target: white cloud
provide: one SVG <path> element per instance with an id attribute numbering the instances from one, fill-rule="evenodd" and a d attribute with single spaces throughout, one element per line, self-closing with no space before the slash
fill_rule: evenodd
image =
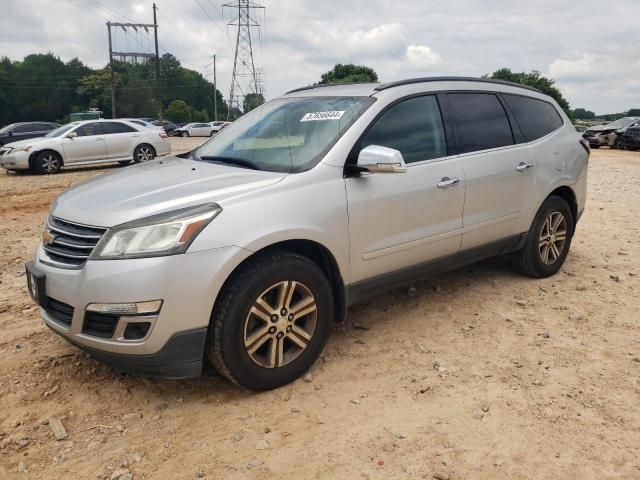
<path id="1" fill-rule="evenodd" d="M 406 50 L 406 58 L 410 65 L 424 69 L 428 69 L 442 62 L 442 59 L 440 55 L 432 50 L 430 47 L 423 45 L 409 45 Z"/>

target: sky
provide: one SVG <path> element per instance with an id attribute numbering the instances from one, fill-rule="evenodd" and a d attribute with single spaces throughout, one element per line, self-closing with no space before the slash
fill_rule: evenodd
<path id="1" fill-rule="evenodd" d="M 639 0 L 594 1 L 590 0 L 438 0 L 262 0 L 265 9 L 254 14 L 261 27 L 252 29 L 256 66 L 263 70 L 265 97 L 273 98 L 293 88 L 314 83 L 336 63 L 364 64 L 375 69 L 382 81 L 423 76 L 449 75 L 480 76 L 505 66 L 515 71 L 537 70 L 553 78 L 573 108 L 583 107 L 601 114 L 640 108 L 640 29 L 638 25 Z M 152 23 L 152 1 L 142 0 L 2 0 L 0 22 L 0 55 L 19 61 L 27 54 L 52 52 L 65 61 L 77 57 L 92 67 L 103 67 L 108 61 L 106 20 Z M 229 93 L 235 42 L 235 27 L 226 25 L 234 19 L 234 10 L 221 6 L 234 0 L 157 0 L 160 52 L 172 52 L 187 68 L 193 68 L 213 80 L 212 55 L 217 54 L 217 86 L 227 98 Z M 153 49 L 149 36 L 117 32 L 114 39 L 114 50 Z"/>

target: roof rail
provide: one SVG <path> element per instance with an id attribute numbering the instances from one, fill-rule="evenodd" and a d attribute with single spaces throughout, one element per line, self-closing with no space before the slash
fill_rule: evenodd
<path id="1" fill-rule="evenodd" d="M 371 84 L 371 82 L 359 82 L 355 83 L 337 83 L 315 84 L 297 88 L 286 92 L 285 94 L 295 93 L 296 92 L 309 90 L 317 88 L 328 87 L 341 86 L 362 85 Z"/>
<path id="2" fill-rule="evenodd" d="M 416 78 L 384 83 L 374 88 L 375 91 L 380 91 L 391 88 L 404 85 L 427 82 L 456 81 L 468 81 L 488 83 L 498 84 L 512 86 L 526 89 L 540 93 L 542 93 L 536 88 L 518 83 L 507 81 L 487 78 L 467 77 L 445 76 L 439 77 L 428 77 Z"/>

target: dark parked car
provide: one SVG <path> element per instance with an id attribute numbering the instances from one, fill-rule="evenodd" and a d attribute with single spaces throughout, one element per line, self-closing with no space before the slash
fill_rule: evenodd
<path id="1" fill-rule="evenodd" d="M 583 138 L 587 140 L 592 148 L 598 148 L 602 146 L 608 146 L 611 148 L 622 148 L 622 137 L 626 130 L 633 125 L 640 122 L 640 117 L 624 117 L 605 125 L 600 125 L 591 127 L 584 132 Z"/>
<path id="2" fill-rule="evenodd" d="M 640 124 L 635 124 L 627 128 L 627 129 L 622 136 L 622 146 L 626 149 L 635 151 L 640 150 Z"/>
<path id="3" fill-rule="evenodd" d="M 162 126 L 165 131 L 169 136 L 173 136 L 173 132 L 177 127 L 175 126 L 177 125 L 172 122 L 165 120 L 164 119 L 161 123 L 159 120 L 155 120 L 149 123 L 153 124 L 151 125 Z"/>
<path id="4" fill-rule="evenodd" d="M 8 125 L 0 129 L 0 146 L 21 140 L 40 137 L 61 126 L 59 124 L 50 122 L 22 122 Z"/>

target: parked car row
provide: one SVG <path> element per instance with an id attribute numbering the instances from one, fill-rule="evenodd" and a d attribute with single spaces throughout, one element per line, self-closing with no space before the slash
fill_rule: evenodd
<path id="1" fill-rule="evenodd" d="M 58 173 L 63 166 L 79 164 L 87 164 L 111 162 L 117 162 L 123 165 L 151 160 L 157 156 L 170 154 L 170 145 L 167 140 L 167 134 L 159 128 L 150 128 L 135 121 L 124 120 L 91 120 L 72 122 L 50 131 L 39 138 L 29 138 L 6 144 L 0 148 L 0 166 L 10 171 L 27 170 L 48 174 Z"/>
<path id="2" fill-rule="evenodd" d="M 605 125 L 599 125 L 588 128 L 583 134 L 583 138 L 589 142 L 591 148 L 597 149 L 603 146 L 607 146 L 611 148 L 624 148 L 628 145 L 632 145 L 636 149 L 640 148 L 639 143 L 640 139 L 631 132 L 637 131 L 635 127 L 640 127 L 640 117 L 624 117 Z M 634 127 L 629 135 L 626 135 L 627 130 Z"/>

